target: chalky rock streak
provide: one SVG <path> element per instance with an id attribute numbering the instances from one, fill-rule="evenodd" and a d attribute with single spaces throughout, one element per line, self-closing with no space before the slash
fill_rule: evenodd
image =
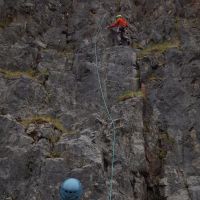
<path id="1" fill-rule="evenodd" d="M 111 175 L 112 145 L 113 126 L 107 114 L 102 100 L 97 77 L 95 53 L 96 32 L 100 30 L 97 40 L 97 65 L 101 81 L 103 94 L 116 127 L 116 142 L 115 149 L 112 200 L 200 200 L 200 61 L 200 5 L 198 0 L 90 0 L 0 0 L 0 185 L 0 200 L 60 200 L 60 194 L 59 189 L 64 180 L 70 177 L 80 180 L 84 190 L 81 200 L 107 200 L 109 196 L 109 188 Z M 119 45 L 116 39 L 116 33 L 105 28 L 115 20 L 118 13 L 126 18 L 130 25 L 129 34 L 131 42 L 130 46 Z"/>

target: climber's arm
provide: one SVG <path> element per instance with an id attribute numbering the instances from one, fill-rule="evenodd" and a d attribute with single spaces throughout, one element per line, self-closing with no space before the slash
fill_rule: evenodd
<path id="1" fill-rule="evenodd" d="M 108 27 L 108 28 L 112 28 L 120 26 L 119 25 L 119 20 L 117 20 L 117 21 L 109 26 Z"/>

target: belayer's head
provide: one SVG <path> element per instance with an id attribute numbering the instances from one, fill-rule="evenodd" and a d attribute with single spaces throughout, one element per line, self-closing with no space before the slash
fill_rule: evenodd
<path id="1" fill-rule="evenodd" d="M 80 200 L 80 198 L 83 192 L 82 186 L 79 180 L 74 178 L 71 178 L 67 179 L 61 184 L 60 189 L 60 196 L 61 200 Z"/>
<path id="2" fill-rule="evenodd" d="M 116 19 L 121 18 L 123 16 L 121 15 L 120 14 L 116 16 Z"/>

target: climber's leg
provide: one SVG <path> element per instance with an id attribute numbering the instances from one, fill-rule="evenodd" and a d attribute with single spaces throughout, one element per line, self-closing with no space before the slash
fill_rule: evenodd
<path id="1" fill-rule="evenodd" d="M 121 37 L 123 41 L 126 41 L 129 46 L 130 44 L 130 40 L 127 34 L 127 29 L 126 28 L 122 28 L 121 33 Z"/>
<path id="2" fill-rule="evenodd" d="M 122 28 L 118 27 L 117 32 L 117 39 L 119 44 L 121 45 L 122 43 L 122 36 L 121 29 Z"/>

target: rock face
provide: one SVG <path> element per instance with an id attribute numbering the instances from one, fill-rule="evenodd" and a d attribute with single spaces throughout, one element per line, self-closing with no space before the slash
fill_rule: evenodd
<path id="1" fill-rule="evenodd" d="M 79 178 L 84 186 L 84 200 L 108 200 L 111 171 L 113 132 L 113 127 L 102 99 L 102 92 L 116 127 L 116 137 L 113 185 L 113 199 L 118 200 L 200 200 L 200 194 L 200 100 L 200 3 L 196 0 L 159 0 L 109 1 L 101 0 L 97 1 L 43 0 L 0 0 L 0 157 L 0 199 L 5 200 L 59 200 L 59 185 L 67 177 Z M 105 28 L 119 12 L 127 18 L 130 24 L 129 34 L 132 42 L 130 46 L 118 45 L 114 33 Z"/>

